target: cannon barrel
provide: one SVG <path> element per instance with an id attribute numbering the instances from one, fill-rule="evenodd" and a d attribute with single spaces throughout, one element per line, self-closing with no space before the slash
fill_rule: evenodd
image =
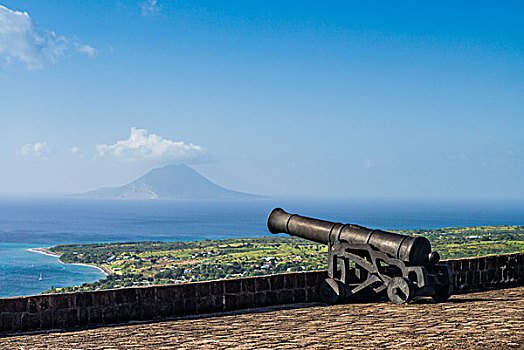
<path id="1" fill-rule="evenodd" d="M 323 244 L 333 244 L 337 242 L 346 242 L 352 244 L 368 244 L 396 259 L 402 260 L 410 265 L 425 265 L 438 262 L 438 252 L 431 253 L 431 244 L 425 237 L 414 237 L 378 230 L 372 230 L 358 225 L 338 223 L 306 217 L 295 214 L 290 214 L 279 208 L 275 208 L 268 217 L 267 223 L 269 231 L 275 234 L 284 233 L 317 242 Z"/>

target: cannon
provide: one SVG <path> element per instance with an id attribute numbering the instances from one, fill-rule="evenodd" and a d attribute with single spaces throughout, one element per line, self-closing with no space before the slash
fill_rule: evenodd
<path id="1" fill-rule="evenodd" d="M 438 302 L 447 300 L 453 291 L 453 287 L 450 267 L 446 264 L 439 264 L 440 257 L 438 253 L 431 250 L 431 244 L 426 238 L 409 236 L 378 230 L 374 230 L 358 225 L 337 223 L 288 213 L 280 208 L 275 208 L 268 217 L 267 223 L 269 231 L 275 234 L 284 233 L 328 245 L 328 276 L 319 287 L 321 301 L 331 304 L 339 303 L 354 298 L 358 295 L 375 295 L 382 296 L 386 294 L 393 303 L 400 304 L 409 302 L 414 297 L 431 297 Z"/>

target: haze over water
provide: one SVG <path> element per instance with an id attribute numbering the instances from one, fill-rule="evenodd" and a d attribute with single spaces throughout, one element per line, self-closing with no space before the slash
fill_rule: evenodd
<path id="1" fill-rule="evenodd" d="M 95 281 L 103 277 L 100 271 L 91 267 L 62 264 L 55 258 L 27 251 L 31 247 L 44 247 L 67 243 L 161 240 L 194 240 L 260 236 L 269 234 L 266 228 L 266 219 L 270 210 L 278 206 L 290 212 L 341 222 L 355 223 L 373 228 L 390 229 L 402 229 L 433 228 L 453 226 L 508 225 L 524 225 L 524 201 L 449 201 L 379 200 L 273 200 L 243 201 L 103 201 L 60 199 L 1 199 L 0 207 L 0 297 L 33 294 L 37 294 L 50 288 L 74 285 Z M 39 280 L 40 273 L 44 279 Z"/>

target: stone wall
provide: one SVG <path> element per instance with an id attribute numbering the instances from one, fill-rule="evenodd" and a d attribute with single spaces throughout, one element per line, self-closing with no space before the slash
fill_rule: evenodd
<path id="1" fill-rule="evenodd" d="M 500 255 L 461 259 L 447 260 L 445 262 L 450 265 L 452 271 L 455 293 L 461 293 L 473 291 L 483 290 L 491 288 L 505 288 L 524 284 L 524 253 L 516 253 L 514 254 Z"/>
<path id="2" fill-rule="evenodd" d="M 314 302 L 318 302 L 318 287 L 327 274 L 326 270 L 214 281 L 171 285 L 117 289 L 111 290 L 6 298 L 0 299 L 0 334 L 42 330 L 83 328 L 107 324 L 124 323 L 130 321 L 150 321 L 188 315 L 203 314 L 277 305 Z M 456 292 L 464 292 L 495 287 L 502 288 L 524 284 L 524 254 L 503 255 L 453 260 L 446 261 L 451 265 Z"/>

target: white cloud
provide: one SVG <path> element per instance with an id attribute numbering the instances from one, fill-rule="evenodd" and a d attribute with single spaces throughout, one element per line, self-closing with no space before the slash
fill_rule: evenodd
<path id="1" fill-rule="evenodd" d="M 51 154 L 50 149 L 46 142 L 36 142 L 34 143 L 28 143 L 23 146 L 20 150 L 19 153 L 23 156 L 33 156 L 42 159 L 47 159 L 47 157 Z"/>
<path id="2" fill-rule="evenodd" d="M 82 150 L 78 147 L 74 146 L 76 147 L 72 147 L 70 150 L 71 153 L 74 154 L 78 154 L 82 153 Z"/>
<path id="3" fill-rule="evenodd" d="M 140 3 L 141 10 L 143 16 L 150 16 L 159 14 L 162 8 L 158 5 L 157 0 L 145 0 Z"/>
<path id="4" fill-rule="evenodd" d="M 172 162 L 173 163 L 192 161 L 205 158 L 206 154 L 206 149 L 198 145 L 191 144 L 187 144 L 181 141 L 175 141 L 169 140 L 155 134 L 148 134 L 148 131 L 144 129 L 138 129 L 132 126 L 130 137 L 126 140 L 121 140 L 111 145 L 102 144 L 96 146 L 97 151 L 99 156 L 111 158 L 125 162 L 129 162 L 152 161 L 158 163 Z"/>
<path id="5" fill-rule="evenodd" d="M 78 47 L 78 51 L 87 55 L 91 57 L 92 58 L 96 57 L 98 51 L 94 48 L 88 45 L 79 45 Z"/>
<path id="6" fill-rule="evenodd" d="M 85 54 L 93 58 L 97 50 L 90 46 L 81 44 L 75 39 L 71 40 L 63 36 L 58 35 L 52 31 L 38 29 L 27 12 L 16 11 L 0 5 L 0 60 L 8 64 L 15 62 L 21 62 L 29 69 L 41 68 L 45 63 L 54 62 L 60 57 L 68 54 L 77 53 Z"/>

